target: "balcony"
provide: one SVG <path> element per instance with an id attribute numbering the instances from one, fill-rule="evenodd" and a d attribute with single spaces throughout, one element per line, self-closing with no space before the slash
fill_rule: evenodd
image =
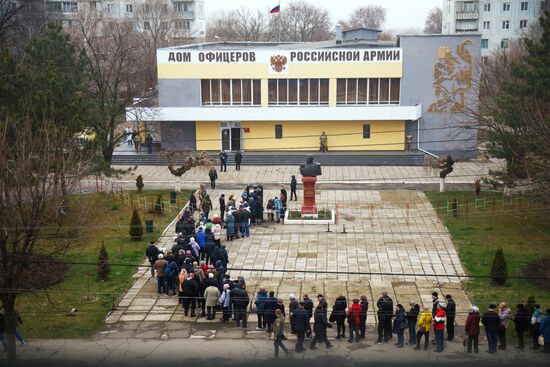
<path id="1" fill-rule="evenodd" d="M 193 11 L 182 11 L 177 13 L 179 19 L 189 20 L 193 20 L 195 19 Z"/>
<path id="2" fill-rule="evenodd" d="M 479 12 L 477 11 L 457 11 L 456 14 L 456 20 L 475 20 L 479 19 Z"/>

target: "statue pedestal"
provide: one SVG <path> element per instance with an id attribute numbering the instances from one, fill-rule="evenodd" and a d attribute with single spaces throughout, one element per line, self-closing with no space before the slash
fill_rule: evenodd
<path id="1" fill-rule="evenodd" d="M 317 181 L 316 177 L 302 177 L 303 187 L 304 185 L 303 193 L 304 201 L 301 208 L 301 212 L 302 216 L 315 216 L 318 214 L 315 200 L 316 186 L 316 181 Z"/>

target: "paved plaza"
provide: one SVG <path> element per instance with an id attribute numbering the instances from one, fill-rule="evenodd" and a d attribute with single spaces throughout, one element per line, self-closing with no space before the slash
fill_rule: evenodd
<path id="1" fill-rule="evenodd" d="M 318 186 L 324 188 L 336 188 L 354 186 L 376 185 L 381 188 L 399 188 L 399 185 L 432 185 L 439 185 L 439 170 L 426 167 L 410 166 L 323 166 L 323 175 L 318 177 Z M 217 184 L 221 187 L 230 187 L 250 183 L 261 183 L 270 186 L 289 183 L 291 175 L 295 175 L 300 181 L 299 166 L 286 166 L 282 161 L 280 166 L 242 166 L 240 171 L 236 171 L 233 165 L 228 166 L 227 172 L 218 172 Z M 174 188 L 175 178 L 165 166 L 138 166 L 135 170 L 116 179 L 116 183 L 135 190 L 135 179 L 138 175 L 142 175 L 147 188 Z M 502 165 L 497 161 L 482 162 L 459 162 L 454 165 L 454 171 L 445 179 L 449 184 L 462 185 L 472 185 L 476 179 L 487 176 L 490 170 L 498 170 Z M 196 188 L 199 183 L 208 182 L 208 167 L 197 167 L 185 173 L 180 179 L 184 188 Z M 134 167 L 124 166 L 112 166 L 118 169 L 128 169 Z M 214 166 L 219 169 L 218 161 Z"/>
<path id="2" fill-rule="evenodd" d="M 288 295 L 293 294 L 300 298 L 307 293 L 313 298 L 319 293 L 325 294 L 331 307 L 337 296 L 344 295 L 350 299 L 366 294 L 370 303 L 367 322 L 372 334 L 376 320 L 374 306 L 382 291 L 387 291 L 394 301 L 408 306 L 410 300 L 423 304 L 431 304 L 431 293 L 435 290 L 443 296 L 452 294 L 457 304 L 457 324 L 463 324 L 467 311 L 471 305 L 459 281 L 465 274 L 449 234 L 438 218 L 435 211 L 423 193 L 414 191 L 383 191 L 323 190 L 318 193 L 317 201 L 320 209 L 333 208 L 338 211 L 338 222 L 327 231 L 327 226 L 270 224 L 253 227 L 250 238 L 223 241 L 229 252 L 229 273 L 233 276 L 244 275 L 251 299 L 261 285 L 272 291 L 288 305 Z M 106 330 L 99 336 L 110 338 L 134 337 L 145 338 L 267 338 L 266 333 L 253 330 L 256 317 L 252 314 L 250 326 L 245 331 L 202 318 L 184 317 L 177 298 L 156 294 L 156 279 L 151 278 L 147 267 L 136 272 L 136 282 L 106 320 Z M 160 246 L 171 248 L 175 234 L 172 223 L 160 241 Z M 297 209 L 301 201 L 288 203 L 290 209 Z M 264 198 L 273 197 L 277 192 L 266 190 Z M 209 191 L 212 198 L 217 199 L 221 191 Z"/>

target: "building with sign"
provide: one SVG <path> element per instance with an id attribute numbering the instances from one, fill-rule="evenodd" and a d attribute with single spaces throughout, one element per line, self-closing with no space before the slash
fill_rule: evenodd
<path id="1" fill-rule="evenodd" d="M 403 152 L 411 150 L 436 155 L 450 153 L 457 157 L 473 156 L 476 146 L 475 122 L 468 112 L 476 108 L 475 66 L 480 54 L 480 36 L 447 35 L 443 36 L 401 36 L 397 43 L 378 41 L 376 30 L 356 29 L 338 34 L 335 41 L 308 43 L 240 43 L 228 42 L 192 45 L 159 49 L 157 53 L 158 71 L 158 104 L 145 107 L 141 104 L 128 110 L 128 118 L 146 121 L 153 129 L 163 149 L 187 147 L 198 150 L 217 151 L 221 149 L 232 151 L 318 151 L 322 132 L 328 136 L 328 151 Z"/>

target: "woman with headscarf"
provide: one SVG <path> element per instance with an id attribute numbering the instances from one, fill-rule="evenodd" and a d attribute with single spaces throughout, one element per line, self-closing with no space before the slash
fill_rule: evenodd
<path id="1" fill-rule="evenodd" d="M 397 304 L 397 308 L 394 317 L 393 329 L 393 333 L 397 334 L 398 338 L 398 342 L 395 345 L 399 348 L 404 348 L 404 330 L 406 326 L 406 312 L 404 308 L 401 304 Z"/>
<path id="2" fill-rule="evenodd" d="M 480 322 L 481 316 L 479 312 L 479 308 L 477 306 L 473 306 L 471 310 L 468 315 L 465 325 L 465 331 L 468 337 L 467 345 L 467 349 L 468 353 L 472 353 L 472 346 L 475 353 L 479 352 L 478 348 L 480 329 Z"/>

